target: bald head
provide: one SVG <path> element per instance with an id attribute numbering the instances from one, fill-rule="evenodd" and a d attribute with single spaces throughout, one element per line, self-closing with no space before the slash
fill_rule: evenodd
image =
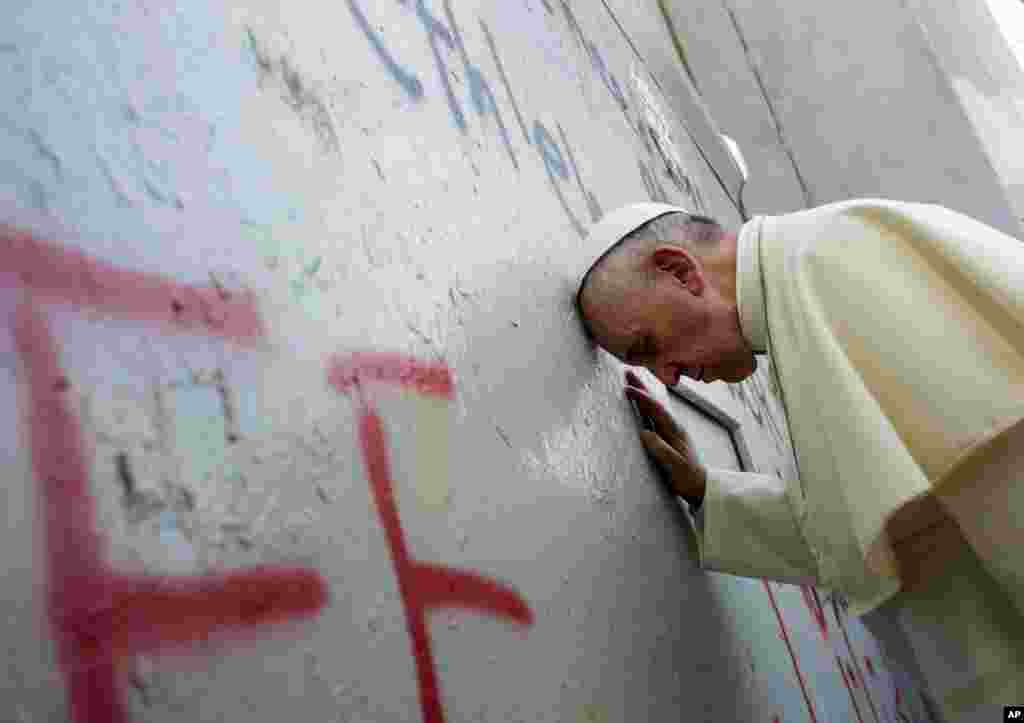
<path id="1" fill-rule="evenodd" d="M 669 213 L 649 221 L 621 239 L 604 253 L 587 272 L 577 298 L 578 311 L 588 334 L 593 341 L 606 337 L 610 331 L 606 328 L 611 310 L 622 307 L 629 297 L 650 287 L 656 279 L 654 253 L 659 246 L 668 245 L 684 249 L 700 259 L 710 258 L 719 252 L 725 232 L 716 222 L 709 218 L 681 213 Z"/>

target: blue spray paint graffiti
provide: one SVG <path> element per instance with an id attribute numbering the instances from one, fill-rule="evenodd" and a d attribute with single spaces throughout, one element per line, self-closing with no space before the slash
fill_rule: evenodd
<path id="1" fill-rule="evenodd" d="M 553 137 L 540 120 L 536 120 L 534 126 L 534 141 L 542 158 L 553 190 L 575 230 L 581 237 L 585 236 L 585 231 L 582 225 L 569 207 L 555 177 L 555 173 L 565 181 L 569 178 L 567 166 L 559 148 Z"/>
<path id="2" fill-rule="evenodd" d="M 467 130 L 466 122 L 461 108 L 456 100 L 450 84 L 448 69 L 438 46 L 438 38 L 442 39 L 447 46 L 449 50 L 455 50 L 455 43 L 451 32 L 427 10 L 423 0 L 417 0 L 416 13 L 426 32 L 433 56 L 447 98 L 449 109 L 456 127 L 465 134 Z"/>
<path id="3" fill-rule="evenodd" d="M 600 206 L 595 196 L 585 188 L 580 175 L 570 143 L 561 124 L 556 121 L 556 125 L 558 129 L 562 142 L 566 149 L 578 187 L 586 200 L 591 217 L 594 222 L 600 219 L 603 214 Z"/>
<path id="4" fill-rule="evenodd" d="M 498 53 L 494 39 L 489 28 L 481 18 L 479 22 L 489 47 L 510 102 L 511 103 L 524 138 L 529 145 L 531 141 L 530 137 L 504 68 L 504 66 Z"/>
<path id="5" fill-rule="evenodd" d="M 415 75 L 398 65 L 394 58 L 384 46 L 382 42 L 370 26 L 366 17 L 355 0 L 347 0 L 348 5 L 357 23 L 370 42 L 378 57 L 392 76 L 402 87 L 409 96 L 418 100 L 424 96 L 422 83 Z"/>
<path id="6" fill-rule="evenodd" d="M 448 69 L 438 42 L 459 53 L 467 76 L 471 100 L 482 119 L 489 112 L 494 115 L 502 140 L 513 166 L 519 171 L 519 163 L 492 88 L 481 69 L 471 61 L 455 19 L 450 0 L 444 0 L 444 8 L 451 30 L 431 14 L 425 5 L 425 0 L 416 0 L 416 15 L 424 28 L 445 93 L 453 122 L 462 133 L 468 132 L 465 116 L 451 86 Z M 598 200 L 585 186 L 564 128 L 557 122 L 557 128 L 569 159 L 568 165 L 556 140 L 540 120 L 535 122 L 532 137 L 528 131 L 492 34 L 485 22 L 480 20 L 480 25 L 526 142 L 536 146 L 551 184 L 551 188 L 575 230 L 581 237 L 585 235 L 585 229 L 569 206 L 557 179 L 569 180 L 569 164 L 593 221 L 600 218 L 602 211 Z M 373 29 L 355 0 L 347 0 L 357 23 L 391 76 L 415 99 L 423 98 L 423 87 L 413 72 L 400 67 Z M 602 79 L 618 100 L 623 97 L 593 45 L 588 43 L 570 10 L 563 4 L 571 25 L 590 56 L 599 58 Z M 400 4 L 407 5 L 409 0 L 398 0 Z"/>
<path id="7" fill-rule="evenodd" d="M 515 168 L 519 171 L 519 165 L 511 145 L 506 128 L 496 102 L 492 89 L 479 68 L 471 63 L 463 42 L 451 8 L 450 0 L 445 0 L 445 11 L 452 29 L 456 46 L 462 59 L 470 87 L 472 100 L 479 116 L 483 119 L 487 112 L 492 112 L 496 118 L 500 133 L 507 152 Z"/>
<path id="8" fill-rule="evenodd" d="M 609 70 L 596 46 L 587 39 L 574 14 L 567 0 L 560 0 L 567 21 L 575 39 L 588 57 L 591 65 L 598 73 L 602 81 L 622 112 L 628 124 L 635 130 L 631 119 L 628 114 L 628 105 L 620 86 L 614 76 Z"/>

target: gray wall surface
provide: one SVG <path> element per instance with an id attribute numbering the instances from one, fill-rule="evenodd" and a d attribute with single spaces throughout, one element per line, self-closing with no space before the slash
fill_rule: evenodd
<path id="1" fill-rule="evenodd" d="M 990 98 L 994 85 L 1005 89 L 1007 70 L 991 75 L 997 52 L 986 46 L 1005 48 L 1005 39 L 989 34 L 991 23 L 982 0 L 939 4 L 870 0 L 860 3 L 760 3 L 738 0 L 693 3 L 649 0 L 648 5 L 661 5 L 694 74 L 696 86 L 723 131 L 741 143 L 753 176 L 744 197 L 749 212 L 774 213 L 856 197 L 876 197 L 941 204 L 1020 237 L 1018 217 L 1005 188 L 1019 179 L 1016 147 L 1004 131 L 999 155 L 993 153 L 995 142 L 982 143 L 995 116 L 980 109 L 982 101 L 962 100 L 974 91 Z M 999 107 L 1008 113 L 1016 106 L 1004 103 Z"/>
<path id="2" fill-rule="evenodd" d="M 1007 198 L 1018 220 L 1024 221 L 1024 92 L 1024 70 L 992 15 L 986 0 L 945 0 L 941 2 L 915 2 L 910 4 L 921 28 L 958 96 L 1006 191 Z"/>
<path id="3" fill-rule="evenodd" d="M 107 1 L 84 4 L 9 2 L 0 32 L 0 210 L 6 254 L 0 268 L 0 393 L 4 464 L 0 635 L 6 647 L 0 693 L 3 720 L 111 723 L 130 721 L 566 721 L 598 723 L 675 720 L 929 721 L 921 686 L 831 594 L 702 572 L 680 504 L 665 492 L 640 446 L 618 362 L 586 345 L 571 304 L 577 271 L 598 250 L 582 240 L 588 223 L 622 203 L 658 197 L 719 217 L 733 229 L 741 222 L 729 194 L 737 179 L 703 106 L 672 73 L 670 37 L 657 33 L 661 15 L 633 16 L 635 44 L 605 4 L 576 2 L 295 2 Z M 691 428 L 708 463 L 794 475 L 789 439 L 767 359 L 757 374 L 743 384 L 694 386 L 690 402 L 658 393 Z"/>

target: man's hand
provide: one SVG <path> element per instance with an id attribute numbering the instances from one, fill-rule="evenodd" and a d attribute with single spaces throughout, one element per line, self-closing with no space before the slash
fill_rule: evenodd
<path id="1" fill-rule="evenodd" d="M 633 372 L 627 370 L 625 391 L 627 398 L 636 403 L 640 413 L 650 419 L 655 431 L 644 430 L 639 433 L 647 451 L 657 462 L 675 495 L 702 502 L 706 485 L 706 468 L 698 461 L 689 435 L 675 421 L 659 402 L 648 395 L 643 384 Z"/>

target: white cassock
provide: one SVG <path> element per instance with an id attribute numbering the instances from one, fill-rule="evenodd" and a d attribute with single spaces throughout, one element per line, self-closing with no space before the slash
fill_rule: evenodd
<path id="1" fill-rule="evenodd" d="M 785 481 L 765 475 L 710 468 L 698 537 L 702 567 L 715 571 L 835 589 L 849 598 L 853 613 L 861 615 L 892 599 L 909 612 L 918 651 L 939 630 L 942 638 L 921 662 L 947 716 L 954 721 L 980 706 L 1024 703 L 1024 242 L 944 207 L 879 200 L 854 200 L 776 217 L 757 217 L 745 224 L 738 236 L 737 298 L 742 331 L 755 350 L 770 354 L 782 394 L 798 464 L 799 478 Z M 892 545 L 896 541 L 913 556 L 913 567 L 897 567 Z M 962 659 L 943 668 L 943 651 L 956 649 Z M 912 568 L 922 583 L 909 588 Z"/>

